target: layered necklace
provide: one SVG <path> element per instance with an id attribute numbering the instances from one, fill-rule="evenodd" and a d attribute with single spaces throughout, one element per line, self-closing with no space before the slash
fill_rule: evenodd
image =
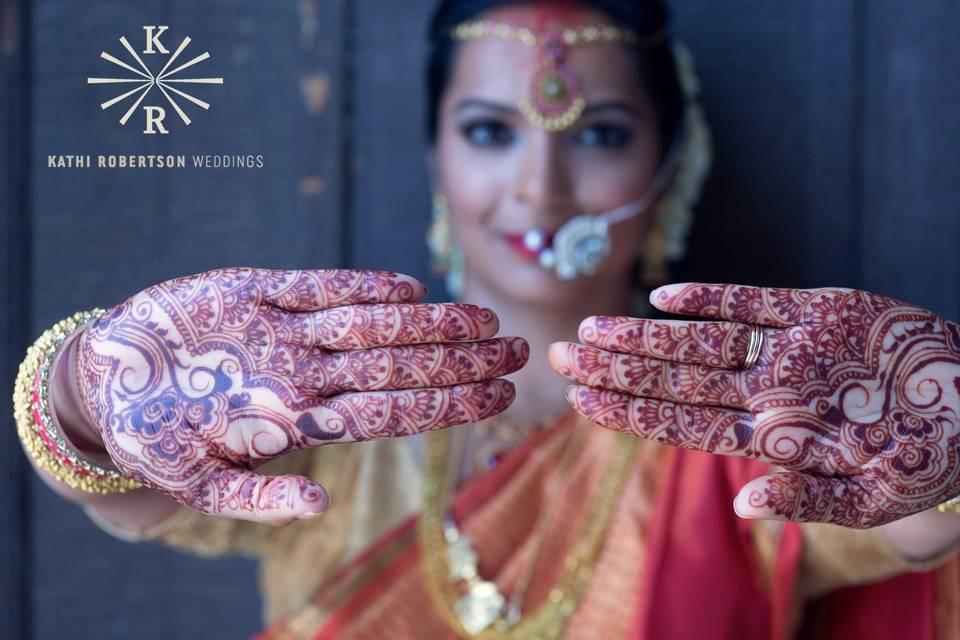
<path id="1" fill-rule="evenodd" d="M 460 637 L 486 640 L 517 639 L 553 640 L 562 637 L 588 586 L 619 497 L 636 454 L 638 439 L 628 435 L 616 435 L 608 466 L 600 480 L 593 504 L 562 562 L 559 578 L 544 602 L 532 611 L 523 612 L 523 601 L 540 558 L 540 552 L 556 510 L 556 500 L 542 505 L 531 534 L 532 548 L 509 599 L 493 581 L 480 576 L 478 557 L 470 540 L 455 523 L 449 510 L 451 484 L 448 473 L 451 446 L 449 431 L 428 433 L 422 499 L 423 506 L 418 525 L 420 557 L 426 588 L 439 614 Z M 570 48 L 607 44 L 622 44 L 635 47 L 655 46 L 667 40 L 666 29 L 644 37 L 630 30 L 607 25 L 588 26 L 545 32 L 501 22 L 483 20 L 461 23 L 450 32 L 453 41 L 500 40 L 538 49 L 540 66 L 531 79 L 528 95 L 517 108 L 535 126 L 554 133 L 569 128 L 581 117 L 587 105 L 579 80 L 566 62 Z M 563 279 L 593 272 L 609 250 L 608 225 L 644 212 L 650 203 L 645 199 L 600 216 L 582 215 L 571 221 L 552 238 L 532 237 L 524 240 L 540 253 L 540 263 Z M 562 452 L 557 473 L 566 475 L 582 451 L 587 429 L 574 425 Z M 479 424 L 480 435 L 493 433 L 511 445 L 528 431 L 505 426 L 502 421 Z M 496 452 L 496 447 L 479 453 L 485 467 Z M 660 196 L 658 181 L 653 195 Z"/>
<path id="2" fill-rule="evenodd" d="M 422 511 L 418 525 L 421 564 L 427 590 L 437 610 L 447 623 L 460 637 L 490 640 L 511 638 L 547 640 L 561 638 L 592 577 L 595 564 L 636 451 L 637 439 L 629 436 L 617 436 L 611 458 L 599 484 L 593 506 L 587 514 L 580 531 L 567 552 L 559 578 L 545 601 L 529 613 L 522 612 L 523 597 L 532 578 L 554 511 L 555 502 L 543 505 L 532 532 L 533 550 L 518 580 L 512 596 L 508 599 L 494 582 L 479 575 L 477 555 L 468 537 L 457 527 L 448 509 L 450 488 L 447 471 L 450 451 L 450 434 L 446 431 L 428 433 Z M 565 444 L 559 467 L 561 475 L 567 473 L 582 449 L 587 430 L 575 425 Z"/>

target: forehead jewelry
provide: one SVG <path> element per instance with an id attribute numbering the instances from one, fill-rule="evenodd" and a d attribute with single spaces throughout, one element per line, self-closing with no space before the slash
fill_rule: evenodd
<path id="1" fill-rule="evenodd" d="M 517 43 L 539 50 L 539 66 L 531 79 L 528 96 L 519 102 L 519 110 L 533 124 L 539 128 L 552 132 L 564 130 L 578 120 L 587 106 L 578 78 L 565 64 L 569 49 L 577 46 L 612 43 L 619 43 L 635 46 L 650 46 L 666 40 L 666 29 L 662 29 L 651 35 L 643 38 L 631 30 L 604 25 L 567 28 L 557 31 L 543 32 L 498 21 L 479 20 L 462 23 L 452 29 L 453 41 L 494 40 Z"/>

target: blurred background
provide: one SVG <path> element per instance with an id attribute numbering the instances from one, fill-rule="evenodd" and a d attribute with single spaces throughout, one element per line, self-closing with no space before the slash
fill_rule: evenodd
<path id="1" fill-rule="evenodd" d="M 15 438 L 9 392 L 25 347 L 47 326 L 77 310 L 112 305 L 155 282 L 220 266 L 303 268 L 354 266 L 397 270 L 425 279 L 435 300 L 446 296 L 441 281 L 430 276 L 424 236 L 430 207 L 423 152 L 424 104 L 422 77 L 425 26 L 432 0 L 289 0 L 285 2 L 156 0 L 0 0 L 0 271 L 0 412 L 6 423 L 0 450 L 0 638 L 244 638 L 260 627 L 255 564 L 248 559 L 203 561 L 152 545 L 131 545 L 110 538 L 34 478 Z M 674 31 L 694 52 L 716 147 L 715 166 L 693 228 L 688 259 L 674 269 L 674 278 L 798 287 L 839 285 L 876 291 L 925 306 L 955 321 L 960 320 L 960 38 L 960 4 L 952 0 L 793 0 L 675 0 Z M 143 121 L 118 126 L 119 111 L 98 108 L 112 91 L 86 85 L 88 75 L 111 75 L 99 52 L 122 53 L 117 39 L 124 34 L 138 50 L 143 46 L 143 25 L 169 25 L 168 48 L 190 35 L 190 53 L 211 52 L 199 75 L 224 77 L 224 86 L 198 88 L 194 93 L 212 103 L 209 111 L 189 110 L 195 122 L 187 128 L 170 113 L 171 135 L 143 136 Z M 262 169 L 57 169 L 47 167 L 50 154 L 164 154 L 263 155 Z"/>

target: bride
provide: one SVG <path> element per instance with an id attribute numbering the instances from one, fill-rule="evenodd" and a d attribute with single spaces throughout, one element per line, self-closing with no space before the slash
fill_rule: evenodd
<path id="1" fill-rule="evenodd" d="M 422 284 L 400 274 L 354 270 L 287 271 L 240 268 L 216 270 L 157 284 L 110 309 L 79 313 L 44 334 L 26 356 L 16 388 L 18 433 L 40 477 L 107 531 L 126 540 L 154 540 L 206 555 L 244 553 L 260 558 L 267 638 L 576 638 L 955 637 L 960 619 L 960 518 L 950 500 L 960 493 L 960 327 L 925 310 L 863 291 L 832 288 L 799 290 L 691 283 L 655 287 L 648 299 L 660 311 L 707 320 L 658 320 L 640 290 L 665 282 L 665 262 L 680 256 L 692 206 L 709 163 L 710 149 L 689 56 L 669 33 L 666 9 L 659 0 L 584 0 L 574 3 L 444 0 L 430 25 L 428 161 L 435 190 L 430 247 L 458 303 L 424 304 Z"/>

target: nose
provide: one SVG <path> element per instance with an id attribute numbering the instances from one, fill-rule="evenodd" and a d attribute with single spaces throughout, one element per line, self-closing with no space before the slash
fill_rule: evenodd
<path id="1" fill-rule="evenodd" d="M 559 136 L 545 131 L 537 130 L 527 137 L 522 151 L 523 155 L 517 174 L 514 194 L 517 201 L 534 210 L 545 224 L 558 218 L 566 219 L 573 204 L 573 185 L 562 147 L 562 141 Z"/>

